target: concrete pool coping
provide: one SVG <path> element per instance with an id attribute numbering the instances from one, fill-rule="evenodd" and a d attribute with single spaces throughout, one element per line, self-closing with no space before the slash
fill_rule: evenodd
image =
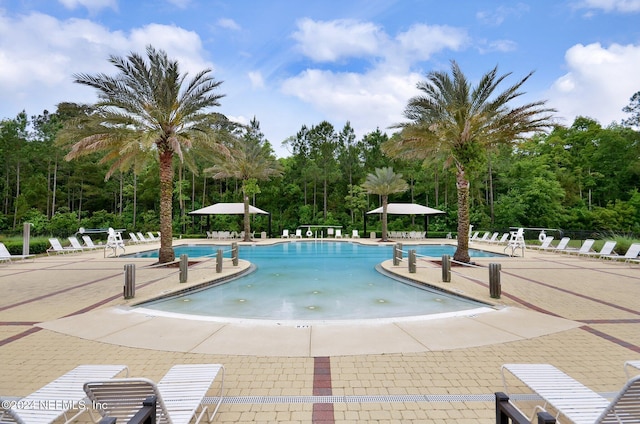
<path id="1" fill-rule="evenodd" d="M 355 323 L 339 322 L 304 323 L 252 322 L 248 320 L 233 322 L 216 321 L 212 319 L 201 320 L 181 318 L 148 310 L 140 311 L 127 310 L 119 307 L 112 307 L 38 324 L 42 328 L 93 341 L 137 348 L 179 352 L 259 356 L 314 357 L 321 356 L 404 353 L 468 348 L 533 338 L 578 327 L 579 323 L 515 307 L 507 307 L 489 312 L 474 310 L 448 317 L 404 320 L 361 320 Z M 534 320 L 535 326 L 528 325 Z"/>
<path id="2" fill-rule="evenodd" d="M 211 280 L 213 261 L 208 260 L 190 267 L 188 283 L 177 286 L 173 284 L 158 284 L 154 290 L 146 291 L 133 300 L 120 300 L 115 305 L 36 324 L 41 328 L 89 340 L 130 347 L 166 351 L 257 356 L 313 357 L 329 355 L 385 354 L 460 349 L 533 338 L 579 327 L 579 323 L 491 300 L 474 290 L 473 286 L 465 285 L 464 291 L 459 284 L 447 286 L 437 282 L 433 275 L 437 268 L 432 266 L 416 275 L 407 273 L 404 266 L 393 266 L 391 259 L 380 264 L 387 271 L 412 280 L 426 282 L 439 289 L 494 305 L 495 308 L 474 309 L 444 316 L 338 322 L 326 321 L 320 322 L 306 321 L 284 322 L 260 320 L 259 326 L 255 320 L 201 319 L 190 319 L 156 311 L 133 311 L 130 307 L 155 298 L 202 285 Z M 251 265 L 242 259 L 236 269 L 225 268 L 224 278 L 243 272 Z M 150 260 L 140 261 L 149 266 Z M 122 262 L 130 258 L 116 259 Z"/>

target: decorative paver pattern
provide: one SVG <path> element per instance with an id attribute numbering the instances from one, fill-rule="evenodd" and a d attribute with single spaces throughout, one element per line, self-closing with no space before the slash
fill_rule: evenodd
<path id="1" fill-rule="evenodd" d="M 309 357 L 261 354 L 261 346 L 256 344 L 252 355 L 212 354 L 175 351 L 169 346 L 162 350 L 100 342 L 43 329 L 35 325 L 67 316 L 131 303 L 177 288 L 178 268 L 149 268 L 154 260 L 136 259 L 137 273 L 136 300 L 126 302 L 122 297 L 123 265 L 132 261 L 122 258 L 104 258 L 101 251 L 36 258 L 34 262 L 0 265 L 0 362 L 0 398 L 19 397 L 29 394 L 78 365 L 127 363 L 131 375 L 159 380 L 172 365 L 182 363 L 223 363 L 226 369 L 226 395 L 237 398 L 322 395 L 343 396 L 364 396 L 363 401 L 324 403 L 287 402 L 223 403 L 215 421 L 221 423 L 361 423 L 420 423 L 427 422 L 490 423 L 495 421 L 493 400 L 442 400 L 390 402 L 383 396 L 404 395 L 490 395 L 503 389 L 499 370 L 502 363 L 549 362 L 597 392 L 616 392 L 625 382 L 623 362 L 640 358 L 640 266 L 612 261 L 605 261 L 547 252 L 526 251 L 525 258 L 485 258 L 476 260 L 480 268 L 454 267 L 450 284 L 440 282 L 441 271 L 433 262 L 421 261 L 417 274 L 409 274 L 404 262 L 397 268 L 385 262 L 386 267 L 400 274 L 498 305 L 528 309 L 580 322 L 578 327 L 536 337 L 472 347 L 430 350 L 420 352 Z M 487 263 L 501 262 L 502 298 L 497 300 L 489 299 Z M 188 286 L 216 275 L 213 261 L 190 267 Z M 442 332 L 435 341 L 444 343 L 467 335 Z M 326 351 L 346 341 L 335 338 L 327 342 Z M 251 346 L 251 336 L 239 341 Z M 478 245 L 483 248 L 501 251 L 499 247 Z M 376 395 L 382 396 L 380 402 L 370 401 Z M 130 246 L 127 251 L 149 247 Z M 225 273 L 234 272 L 225 263 Z"/>

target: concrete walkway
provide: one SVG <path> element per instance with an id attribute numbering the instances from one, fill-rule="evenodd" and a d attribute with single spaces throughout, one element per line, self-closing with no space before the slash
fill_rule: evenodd
<path id="1" fill-rule="evenodd" d="M 228 399 L 222 405 L 215 422 L 253 423 L 366 422 L 494 422 L 493 392 L 501 390 L 500 365 L 509 362 L 550 362 L 598 392 L 614 392 L 624 384 L 623 361 L 640 357 L 640 266 L 553 253 L 527 250 L 524 258 L 481 258 L 476 269 L 454 267 L 451 283 L 441 283 L 441 270 L 432 261 L 420 261 L 417 274 L 409 274 L 405 262 L 395 268 L 389 260 L 383 264 L 387 270 L 489 303 L 494 307 L 447 318 L 339 323 L 289 323 L 285 325 L 188 320 L 129 310 L 132 303 L 217 278 L 214 261 L 204 261 L 190 266 L 188 283 L 178 284 L 178 268 L 152 267 L 153 259 L 103 258 L 103 251 L 35 258 L 33 262 L 0 265 L 0 362 L 4 367 L 0 379 L 0 398 L 25 396 L 81 363 L 127 363 L 132 374 L 158 380 L 173 364 L 211 362 L 225 364 Z M 501 262 L 502 297 L 498 300 L 489 298 L 487 263 Z M 124 264 L 136 262 L 136 298 L 132 301 L 122 299 Z M 228 276 L 249 266 L 243 260 L 236 269 L 226 262 L 222 276 Z M 471 247 L 502 251 L 499 247 L 478 243 Z M 128 252 L 157 246 L 141 245 L 127 247 Z"/>

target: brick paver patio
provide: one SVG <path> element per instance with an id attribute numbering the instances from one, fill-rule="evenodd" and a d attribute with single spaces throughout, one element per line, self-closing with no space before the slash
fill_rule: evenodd
<path id="1" fill-rule="evenodd" d="M 640 357 L 640 266 L 613 261 L 579 258 L 571 255 L 527 250 L 524 258 L 485 258 L 476 260 L 480 268 L 454 268 L 451 283 L 440 283 L 441 270 L 431 263 L 419 262 L 418 273 L 409 275 L 405 262 L 396 268 L 387 260 L 385 267 L 397 273 L 523 313 L 537 312 L 538 319 L 529 319 L 520 326 L 533 333 L 550 318 L 572 320 L 572 326 L 527 338 L 515 333 L 511 341 L 479 340 L 465 346 L 475 335 L 460 328 L 443 324 L 442 331 L 430 327 L 428 346 L 422 351 L 375 354 L 345 354 L 344 345 L 350 341 L 343 337 L 323 338 L 323 355 L 273 355 L 258 343 L 260 328 L 246 329 L 244 340 L 238 340 L 246 354 L 197 353 L 173 348 L 171 337 L 163 344 L 163 331 L 149 337 L 151 343 L 162 348 L 131 347 L 144 341 L 112 343 L 96 340 L 95 335 L 113 325 L 103 314 L 134 302 L 122 299 L 123 267 L 131 259 L 103 257 L 103 251 L 39 257 L 31 261 L 0 265 L 0 360 L 0 398 L 13 399 L 28 394 L 80 364 L 128 364 L 131 375 L 159 380 L 172 365 L 182 363 L 222 363 L 226 368 L 226 397 L 214 422 L 225 423 L 393 423 L 452 422 L 463 423 L 494 422 L 493 392 L 502 390 L 500 367 L 502 363 L 535 362 L 551 363 L 594 390 L 605 393 L 616 392 L 625 382 L 623 362 Z M 178 288 L 178 268 L 150 267 L 153 259 L 137 259 L 136 301 Z M 502 299 L 489 298 L 487 263 L 501 262 Z M 213 261 L 191 266 L 188 286 L 216 277 Z M 75 317 L 73 333 L 46 329 L 65 317 Z M 472 247 L 502 250 L 498 247 L 479 243 Z M 494 323 L 504 333 L 510 322 Z M 142 250 L 150 246 L 131 246 L 128 250 Z M 237 271 L 225 264 L 225 274 Z M 366 336 L 376 339 L 376 329 Z M 501 311 L 488 313 L 501 318 Z"/>

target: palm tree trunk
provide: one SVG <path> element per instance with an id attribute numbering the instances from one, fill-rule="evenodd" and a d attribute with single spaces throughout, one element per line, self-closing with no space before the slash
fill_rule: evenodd
<path id="1" fill-rule="evenodd" d="M 244 202 L 244 237 L 243 241 L 247 242 L 251 241 L 250 230 L 250 224 L 249 201 L 249 197 L 247 194 L 243 194 Z"/>
<path id="2" fill-rule="evenodd" d="M 493 188 L 492 167 L 491 160 L 489 160 L 488 179 L 489 177 L 489 194 L 490 216 L 490 221 L 493 227 L 494 221 L 495 223 L 494 208 L 494 195 Z"/>
<path id="3" fill-rule="evenodd" d="M 457 261 L 466 263 L 470 262 L 470 258 L 468 250 L 469 246 L 469 182 L 466 177 L 464 169 L 460 164 L 457 167 L 456 181 L 458 204 L 458 225 L 457 248 L 454 254 L 453 259 Z"/>
<path id="4" fill-rule="evenodd" d="M 175 253 L 172 247 L 172 207 L 173 179 L 174 173 L 172 159 L 173 155 L 172 152 L 162 152 L 159 157 L 160 173 L 160 227 L 161 235 L 159 255 L 159 263 L 166 263 L 175 260 Z"/>
<path id="5" fill-rule="evenodd" d="M 134 178 L 133 185 L 133 228 L 136 228 L 137 212 L 137 175 L 135 171 L 133 173 L 133 180 Z"/>
<path id="6" fill-rule="evenodd" d="M 387 236 L 387 214 L 388 196 L 384 195 L 382 197 L 382 204 L 383 208 L 382 217 L 382 237 L 381 241 L 386 242 L 388 241 Z"/>

